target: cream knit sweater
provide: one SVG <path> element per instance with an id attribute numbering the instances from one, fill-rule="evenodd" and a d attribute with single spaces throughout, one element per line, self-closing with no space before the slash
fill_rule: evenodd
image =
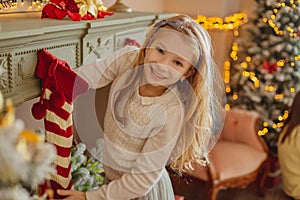
<path id="1" fill-rule="evenodd" d="M 116 107 L 114 102 L 117 89 L 125 84 L 129 75 L 126 71 L 132 69 L 134 59 L 138 52 L 138 49 L 134 47 L 126 47 L 103 59 L 99 59 L 92 63 L 81 68 L 79 72 L 80 76 L 88 82 L 91 88 L 95 89 L 107 85 L 112 82 L 107 109 L 104 122 L 104 131 L 105 143 L 103 153 L 103 158 L 105 173 L 108 178 L 112 180 L 108 185 L 104 185 L 97 190 L 88 192 L 86 195 L 88 200 L 128 200 L 146 195 L 157 182 L 160 178 L 162 171 L 167 163 L 181 131 L 184 111 L 176 87 L 169 89 L 163 94 L 157 97 L 144 97 L 139 95 L 138 86 L 134 86 L 126 98 L 127 104 Z M 120 121 L 116 116 L 120 111 L 124 111 L 123 117 Z"/>

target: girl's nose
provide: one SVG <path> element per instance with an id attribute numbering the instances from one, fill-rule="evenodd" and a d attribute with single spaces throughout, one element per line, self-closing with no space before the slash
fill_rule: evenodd
<path id="1" fill-rule="evenodd" d="M 161 56 L 158 60 L 158 64 L 168 66 L 170 65 L 169 61 L 170 62 L 169 58 L 166 56 Z"/>
<path id="2" fill-rule="evenodd" d="M 156 71 L 160 73 L 161 74 L 165 74 L 169 72 L 169 67 L 164 63 L 157 63 Z"/>

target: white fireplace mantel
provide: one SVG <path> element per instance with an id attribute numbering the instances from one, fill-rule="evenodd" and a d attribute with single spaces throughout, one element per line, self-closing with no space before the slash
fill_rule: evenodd
<path id="1" fill-rule="evenodd" d="M 145 13 L 141 12 L 127 13 L 116 13 L 112 16 L 107 16 L 103 19 L 91 20 L 84 20 L 77 22 L 73 21 L 68 18 L 62 20 L 48 19 L 41 19 L 41 12 L 34 13 L 0 14 L 0 89 L 4 97 L 12 99 L 15 104 L 19 104 L 36 97 L 40 95 L 40 83 L 35 74 L 35 69 L 37 62 L 37 53 L 40 49 L 45 48 L 54 55 L 63 60 L 67 61 L 72 68 L 77 68 L 81 65 L 94 59 L 105 56 L 124 46 L 126 38 L 136 39 L 139 43 L 143 43 L 146 28 L 157 20 L 159 20 L 174 14 Z"/>

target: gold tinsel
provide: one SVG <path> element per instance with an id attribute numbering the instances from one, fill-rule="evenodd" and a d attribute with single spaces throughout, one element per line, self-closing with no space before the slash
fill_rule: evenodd
<path id="1" fill-rule="evenodd" d="M 106 9 L 106 7 L 104 7 L 103 2 L 100 0 L 75 0 L 75 4 L 76 2 L 79 9 L 79 13 L 82 17 L 86 15 L 88 13 L 92 15 L 93 17 L 97 18 L 98 12 L 101 11 L 105 11 Z"/>
<path id="2" fill-rule="evenodd" d="M 0 91 L 0 127 L 2 127 L 9 126 L 13 124 L 15 120 L 14 110 L 15 110 L 13 106 L 12 101 L 9 99 L 5 101 L 3 96 L 2 95 Z"/>

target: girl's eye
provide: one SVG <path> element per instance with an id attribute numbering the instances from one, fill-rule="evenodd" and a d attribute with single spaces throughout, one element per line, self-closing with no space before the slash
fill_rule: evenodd
<path id="1" fill-rule="evenodd" d="M 176 60 L 174 61 L 175 65 L 182 67 L 183 65 L 180 61 Z"/>
<path id="2" fill-rule="evenodd" d="M 158 47 L 156 48 L 159 53 L 164 54 L 164 50 Z"/>

